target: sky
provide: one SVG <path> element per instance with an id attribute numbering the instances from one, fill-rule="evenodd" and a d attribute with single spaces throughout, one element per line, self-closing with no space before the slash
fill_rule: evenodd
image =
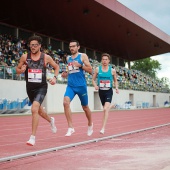
<path id="1" fill-rule="evenodd" d="M 139 15 L 143 18 L 148 21 L 152 24 L 157 27 L 162 31 L 169 35 L 170 35 L 170 1 L 168 0 L 116 0 L 131 10 Z M 161 70 L 158 70 L 157 73 L 158 78 L 167 77 L 169 80 L 170 82 L 170 53 L 168 53 L 160 55 L 156 56 L 151 56 L 152 59 L 157 60 L 158 60 L 161 65 Z"/>

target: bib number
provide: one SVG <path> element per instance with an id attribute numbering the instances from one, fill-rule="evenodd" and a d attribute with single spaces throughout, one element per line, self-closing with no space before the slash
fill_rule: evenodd
<path id="1" fill-rule="evenodd" d="M 28 82 L 30 82 L 41 83 L 42 81 L 42 69 L 28 69 Z"/>
<path id="2" fill-rule="evenodd" d="M 100 80 L 100 84 L 99 85 L 101 90 L 107 90 L 111 87 L 110 80 Z"/>

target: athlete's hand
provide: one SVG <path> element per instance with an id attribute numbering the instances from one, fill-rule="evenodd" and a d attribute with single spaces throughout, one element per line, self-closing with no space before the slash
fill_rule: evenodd
<path id="1" fill-rule="evenodd" d="M 95 86 L 95 90 L 99 90 L 99 87 L 97 86 Z"/>
<path id="2" fill-rule="evenodd" d="M 116 93 L 119 94 L 119 91 L 116 87 Z"/>
<path id="3" fill-rule="evenodd" d="M 22 65 L 21 69 L 21 73 L 24 73 L 27 67 L 27 65 L 23 64 L 25 65 Z"/>
<path id="4" fill-rule="evenodd" d="M 73 61 L 72 64 L 74 67 L 81 67 L 82 65 L 76 61 Z"/>
<path id="5" fill-rule="evenodd" d="M 55 85 L 57 80 L 56 79 L 54 76 L 53 78 L 49 79 L 49 82 L 51 85 Z"/>

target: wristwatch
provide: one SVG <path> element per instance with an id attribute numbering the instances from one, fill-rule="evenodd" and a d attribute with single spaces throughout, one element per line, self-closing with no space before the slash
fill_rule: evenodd
<path id="1" fill-rule="evenodd" d="M 54 79 L 55 77 L 57 81 L 57 76 L 55 74 Z"/>

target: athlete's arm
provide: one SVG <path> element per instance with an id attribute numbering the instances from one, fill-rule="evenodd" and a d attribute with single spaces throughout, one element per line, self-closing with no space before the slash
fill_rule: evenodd
<path id="1" fill-rule="evenodd" d="M 88 56 L 84 53 L 82 53 L 82 61 L 84 65 L 83 64 L 82 69 L 91 74 L 92 74 L 92 67 L 89 61 Z"/>
<path id="2" fill-rule="evenodd" d="M 26 64 L 26 60 L 27 54 L 23 54 L 20 59 L 19 63 L 16 68 L 17 75 L 18 74 L 20 74 L 25 72 L 27 65 Z"/>
<path id="3" fill-rule="evenodd" d="M 94 72 L 92 79 L 92 83 L 95 88 L 95 90 L 98 90 L 99 88 L 96 83 L 96 81 L 95 83 L 98 73 L 98 67 L 97 67 Z"/>
<path id="4" fill-rule="evenodd" d="M 68 68 L 67 68 L 67 70 L 61 73 L 61 77 L 66 78 L 68 77 Z M 68 58 L 69 56 L 67 56 L 66 61 L 68 61 Z M 67 67 L 69 67 L 67 66 Z"/>
<path id="5" fill-rule="evenodd" d="M 58 76 L 59 72 L 59 65 L 56 63 L 54 61 L 49 55 L 46 55 L 47 64 L 48 62 L 54 69 L 54 75 L 57 76 Z"/>
<path id="6" fill-rule="evenodd" d="M 119 93 L 118 87 L 118 83 L 116 74 L 116 70 L 114 69 L 112 69 L 112 74 L 114 79 L 114 83 L 116 91 L 116 93 Z"/>
<path id="7" fill-rule="evenodd" d="M 59 65 L 56 63 L 54 61 L 49 55 L 45 55 L 46 63 L 49 63 L 54 69 L 54 77 L 53 78 L 49 80 L 50 84 L 54 85 L 56 83 L 57 77 L 59 73 Z"/>

